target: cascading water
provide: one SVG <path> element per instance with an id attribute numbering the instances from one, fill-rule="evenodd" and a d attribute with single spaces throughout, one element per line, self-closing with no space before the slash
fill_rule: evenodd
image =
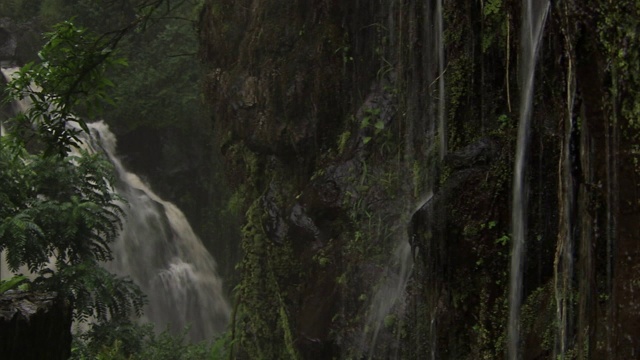
<path id="1" fill-rule="evenodd" d="M 145 318 L 162 330 L 166 327 L 178 333 L 188 326 L 190 330 L 187 335 L 192 340 L 210 339 L 225 328 L 230 316 L 230 307 L 224 296 L 222 281 L 216 272 L 216 263 L 194 232 L 183 213 L 173 204 L 160 198 L 136 175 L 127 171 L 116 156 L 116 138 L 105 123 L 101 121 L 89 124 L 90 134 L 82 134 L 82 147 L 94 152 L 103 152 L 114 165 L 118 178 L 115 190 L 127 201 L 122 206 L 125 213 L 122 230 L 118 238 L 111 246 L 114 260 L 105 266 L 116 274 L 131 277 L 141 288 L 148 297 L 148 304 L 145 309 Z M 4 75 L 9 81 L 15 69 L 2 69 Z"/>
<path id="2" fill-rule="evenodd" d="M 519 348 L 520 312 L 522 293 L 522 283 L 526 228 L 526 213 L 525 213 L 527 198 L 524 180 L 524 174 L 527 157 L 527 152 L 533 95 L 535 69 L 538 50 L 550 4 L 550 1 L 543 1 L 523 0 L 521 43 L 522 48 L 521 77 L 520 119 L 519 123 L 513 186 L 512 221 L 512 247 L 510 271 L 509 315 L 508 330 L 508 359 L 519 359 L 518 347 Z"/>
<path id="3" fill-rule="evenodd" d="M 144 315 L 154 323 L 178 331 L 190 325 L 190 338 L 196 340 L 206 339 L 223 330 L 229 320 L 230 308 L 224 296 L 222 281 L 216 271 L 215 261 L 195 234 L 183 213 L 172 203 L 162 200 L 136 175 L 126 171 L 115 154 L 116 139 L 103 122 L 88 124 L 91 131 L 90 142 L 94 149 L 102 149 L 114 165 L 120 181 L 117 185 L 118 192 L 125 198 L 128 204 L 125 208 L 126 216 L 122 233 L 112 247 L 114 259 L 108 266 L 112 271 L 122 275 L 130 275 L 148 296 L 149 302 Z"/>

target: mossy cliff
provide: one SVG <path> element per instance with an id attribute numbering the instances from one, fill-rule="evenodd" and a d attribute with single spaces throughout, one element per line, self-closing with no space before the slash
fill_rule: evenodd
<path id="1" fill-rule="evenodd" d="M 229 205 L 244 215 L 240 277 L 235 293 L 236 310 L 231 328 L 235 358 L 399 358 L 488 359 L 504 357 L 507 340 L 512 178 L 520 97 L 521 3 L 513 0 L 461 1 L 417 1 L 207 0 L 200 18 L 201 57 L 207 69 L 205 97 L 213 110 L 213 126 L 235 193 Z M 588 358 L 627 359 L 637 351 L 639 314 L 632 295 L 640 274 L 635 255 L 639 251 L 637 184 L 640 51 L 636 47 L 640 10 L 634 1 L 568 1 L 552 3 L 539 50 L 526 181 L 528 188 L 527 242 L 520 333 L 522 358 Z"/>

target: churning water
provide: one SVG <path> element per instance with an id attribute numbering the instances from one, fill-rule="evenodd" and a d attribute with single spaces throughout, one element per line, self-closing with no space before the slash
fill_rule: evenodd
<path id="1" fill-rule="evenodd" d="M 95 150 L 101 149 L 114 165 L 120 182 L 116 185 L 118 193 L 125 198 L 128 204 L 124 206 L 126 215 L 123 230 L 117 241 L 112 246 L 114 259 L 108 266 L 113 272 L 123 275 L 130 275 L 148 296 L 149 302 L 145 314 L 148 319 L 159 326 L 168 326 L 177 332 L 186 326 L 190 326 L 190 338 L 197 340 L 208 338 L 222 331 L 227 324 L 230 312 L 230 306 L 225 298 L 221 279 L 217 274 L 215 261 L 194 232 L 183 213 L 175 205 L 160 198 L 136 175 L 127 171 L 115 155 L 116 139 L 103 121 L 89 124 L 90 133 L 89 142 Z"/>

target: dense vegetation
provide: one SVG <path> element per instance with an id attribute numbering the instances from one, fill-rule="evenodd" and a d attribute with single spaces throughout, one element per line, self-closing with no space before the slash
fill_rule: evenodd
<path id="1" fill-rule="evenodd" d="M 113 174 L 109 162 L 98 154 L 90 154 L 80 148 L 79 132 L 88 130 L 84 121 L 74 116 L 74 109 L 80 107 L 92 107 L 96 100 L 104 99 L 103 88 L 110 83 L 102 75 L 105 68 L 119 61 L 109 56 L 108 47 L 67 21 L 57 26 L 55 31 L 47 35 L 48 41 L 39 55 L 43 61 L 38 64 L 29 64 L 22 68 L 7 86 L 7 101 L 28 101 L 30 106 L 4 125 L 9 133 L 1 139 L 3 175 L 0 239 L 0 250 L 6 250 L 6 259 L 11 270 L 18 271 L 23 266 L 36 276 L 32 283 L 34 287 L 58 292 L 72 300 L 77 319 L 84 320 L 92 316 L 100 320 L 125 318 L 134 313 L 139 314 L 143 303 L 142 294 L 132 283 L 107 273 L 98 263 L 111 260 L 110 243 L 114 241 L 120 228 L 122 212 L 117 197 L 112 190 Z"/>
<path id="2" fill-rule="evenodd" d="M 462 1 L 392 0 L 388 1 L 206 0 L 201 23 L 202 60 L 208 65 L 207 98 L 214 108 L 216 132 L 231 175 L 237 181 L 234 198 L 245 214 L 242 236 L 243 252 L 234 326 L 235 352 L 239 358 L 394 358 L 493 359 L 505 356 L 510 309 L 521 315 L 519 348 L 523 359 L 573 358 L 624 359 L 637 356 L 637 324 L 640 317 L 632 284 L 639 280 L 637 215 L 637 147 L 637 55 L 638 3 L 633 1 Z M 509 300 L 512 235 L 511 202 L 514 197 L 512 183 L 521 106 L 530 98 L 533 105 L 529 152 L 525 167 L 528 209 L 521 309 Z M 545 23 L 532 93 L 521 97 L 530 34 L 524 26 L 528 10 L 548 9 Z"/>
<path id="3" fill-rule="evenodd" d="M 18 38 L 17 61 L 19 66 L 38 59 L 37 53 L 43 44 L 41 33 L 49 31 L 54 24 L 73 18 L 74 23 L 115 40 L 120 56 L 126 59 L 128 66 L 108 69 L 108 77 L 116 85 L 105 90 L 117 106 L 107 106 L 100 116 L 107 122 L 120 141 L 118 147 L 126 166 L 148 180 L 156 192 L 177 205 L 183 210 L 209 250 L 217 252 L 221 272 L 226 276 L 231 276 L 237 256 L 237 241 L 225 241 L 221 239 L 238 239 L 237 226 L 227 226 L 237 223 L 235 213 L 225 207 L 229 195 L 219 155 L 214 146 L 210 117 L 201 95 L 203 73 L 198 59 L 197 24 L 202 0 L 102 0 L 96 1 L 74 0 L 11 0 L 0 3 L 0 14 L 11 18 Z M 79 109 L 82 115 L 90 115 L 83 109 Z"/>
<path id="4" fill-rule="evenodd" d="M 127 25 L 117 32 L 100 35 L 67 21 L 54 25 L 53 31 L 46 34 L 43 47 L 38 53 L 38 61 L 25 64 L 5 87 L 6 103 L 21 102 L 25 108 L 2 124 L 6 134 L 0 140 L 1 187 L 0 192 L 0 251 L 5 251 L 10 270 L 31 276 L 19 275 L 0 284 L 2 292 L 18 287 L 31 291 L 52 291 L 71 302 L 75 320 L 80 323 L 89 322 L 88 331 L 76 333 L 73 357 L 79 359 L 200 359 L 221 357 L 223 339 L 215 344 L 185 345 L 184 335 L 157 334 L 150 325 L 137 325 L 133 321 L 141 315 L 145 299 L 138 287 L 131 280 L 110 274 L 102 265 L 113 258 L 109 247 L 119 234 L 125 203 L 114 191 L 114 169 L 102 153 L 89 153 L 81 143 L 89 130 L 85 121 L 101 114 L 105 104 L 114 104 L 113 82 L 106 77 L 115 67 L 126 65 L 126 60 L 113 54 L 124 36 L 150 20 Z"/>

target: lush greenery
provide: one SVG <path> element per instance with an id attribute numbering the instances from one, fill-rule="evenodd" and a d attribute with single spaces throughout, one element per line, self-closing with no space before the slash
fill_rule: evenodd
<path id="1" fill-rule="evenodd" d="M 113 124 L 121 128 L 121 132 L 133 130 L 141 126 L 185 128 L 202 117 L 199 111 L 199 73 L 197 60 L 196 23 L 201 0 L 184 0 L 180 1 L 160 0 L 89 1 L 84 0 L 11 0 L 0 4 L 0 13 L 38 32 L 72 17 L 76 23 L 97 33 L 108 34 L 105 38 L 120 40 L 123 33 L 128 34 L 117 47 L 126 56 L 135 70 L 113 68 L 110 75 L 119 86 L 109 89 L 110 96 L 119 103 L 118 107 L 106 109 L 106 114 Z M 35 55 L 35 47 L 24 52 Z M 176 121 L 177 116 L 185 121 Z M 35 18 L 35 22 L 26 23 Z"/>
<path id="2" fill-rule="evenodd" d="M 74 22 L 95 32 L 110 36 L 127 34 L 118 39 L 118 52 L 128 60 L 128 67 L 112 67 L 107 74 L 116 85 L 105 90 L 117 106 L 105 107 L 102 117 L 119 139 L 118 150 L 123 156 L 126 166 L 149 181 L 154 191 L 173 202 L 184 211 L 195 230 L 210 250 L 216 252 L 221 272 L 225 276 L 233 276 L 238 251 L 239 226 L 228 226 L 237 223 L 236 216 L 225 211 L 227 201 L 230 196 L 222 170 L 218 148 L 212 140 L 213 132 L 211 119 L 205 108 L 201 93 L 203 73 L 198 60 L 197 27 L 203 0 L 13 0 L 0 4 L 0 14 L 11 17 L 29 32 L 38 33 L 58 22 L 74 17 Z M 42 45 L 34 40 L 32 46 L 21 40 L 18 45 L 19 63 L 36 59 L 36 50 Z"/>
<path id="3" fill-rule="evenodd" d="M 85 121 L 74 113 L 99 114 L 104 104 L 113 102 L 107 91 L 114 85 L 105 75 L 110 68 L 127 63 L 114 55 L 114 48 L 125 33 L 118 33 L 112 36 L 97 36 L 86 29 L 65 21 L 55 26 L 53 32 L 46 34 L 46 42 L 38 55 L 41 61 L 23 66 L 6 86 L 5 102 L 21 101 L 27 107 L 3 124 L 7 134 L 0 138 L 0 213 L 0 251 L 5 251 L 8 266 L 12 271 L 25 274 L 0 283 L 0 292 L 19 287 L 26 290 L 54 291 L 71 301 L 76 321 L 83 322 L 94 318 L 88 331 L 76 335 L 73 353 L 75 359 L 217 359 L 224 355 L 225 337 L 212 344 L 186 345 L 183 336 L 174 336 L 167 333 L 156 335 L 150 325 L 137 325 L 130 320 L 141 314 L 145 296 L 131 280 L 114 275 L 101 266 L 113 258 L 109 246 L 118 237 L 125 203 L 114 191 L 114 170 L 104 155 L 83 150 L 82 138 L 89 130 Z"/>
<path id="4" fill-rule="evenodd" d="M 114 180 L 110 163 L 99 154 L 92 154 L 80 149 L 79 133 L 88 129 L 84 121 L 74 116 L 73 112 L 76 107 L 94 108 L 98 101 L 106 99 L 103 89 L 111 83 L 103 77 L 105 67 L 122 61 L 110 57 L 111 49 L 98 38 L 68 22 L 57 25 L 54 32 L 47 34 L 47 43 L 39 54 L 42 60 L 39 64 L 28 64 L 19 71 L 7 87 L 7 100 L 29 101 L 31 105 L 7 124 L 8 134 L 0 141 L 0 165 L 3 174 L 0 198 L 3 205 L 0 211 L 0 250 L 4 250 L 9 268 L 14 271 L 27 271 L 33 274 L 32 286 L 36 289 L 55 291 L 72 300 L 75 316 L 79 321 L 94 317 L 101 321 L 124 318 L 141 312 L 144 301 L 142 293 L 130 280 L 114 276 L 102 268 L 100 263 L 112 259 L 109 244 L 116 239 L 121 225 L 121 202 L 111 186 Z"/>
<path id="5" fill-rule="evenodd" d="M 190 344 L 185 341 L 184 334 L 176 336 L 166 332 L 156 334 L 151 325 L 139 325 L 126 322 L 107 326 L 94 326 L 92 330 L 76 337 L 72 351 L 72 359 L 77 360 L 99 359 L 104 360 L 145 360 L 149 359 L 160 360 L 187 360 L 191 359 L 198 360 L 208 359 L 212 360 L 228 358 L 226 352 L 229 339 L 224 336 L 219 337 L 213 344 L 204 343 Z"/>

